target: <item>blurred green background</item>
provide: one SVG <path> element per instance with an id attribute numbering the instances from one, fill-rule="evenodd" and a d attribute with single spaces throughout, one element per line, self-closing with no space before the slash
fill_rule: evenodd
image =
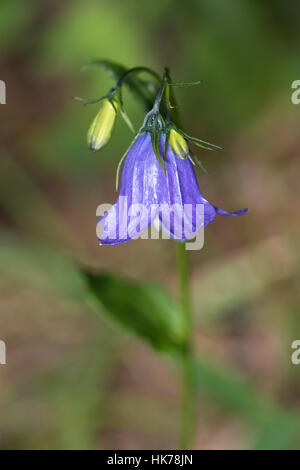
<path id="1" fill-rule="evenodd" d="M 300 366 L 291 365 L 292 341 L 300 338 L 299 295 L 299 158 L 300 140 L 299 127 L 300 107 L 291 103 L 291 83 L 299 78 L 300 3 L 296 1 L 226 0 L 128 2 L 101 0 L 2 0 L 0 6 L 0 77 L 7 85 L 7 105 L 0 105 L 0 337 L 7 345 L 7 365 L 0 365 L 0 448 L 25 449 L 67 448 L 134 449 L 176 448 L 178 444 L 178 409 L 179 395 L 177 370 L 167 356 L 159 356 L 151 347 L 111 322 L 88 298 L 77 265 L 160 284 L 177 297 L 174 242 L 141 240 L 115 247 L 98 247 L 95 231 L 97 205 L 115 200 L 115 173 L 118 161 L 133 138 L 120 118 L 112 140 L 102 153 L 92 154 L 86 146 L 86 132 L 98 105 L 84 107 L 72 97 L 98 98 L 115 83 L 101 69 L 80 70 L 83 65 L 95 58 L 107 58 L 131 67 L 144 64 L 160 72 L 168 64 L 175 81 L 203 80 L 201 87 L 175 90 L 186 131 L 223 147 L 223 152 L 197 152 L 210 174 L 198 173 L 201 190 L 211 202 L 231 211 L 249 206 L 249 214 L 235 219 L 219 218 L 206 229 L 204 250 L 190 252 L 197 356 L 197 449 L 239 449 L 300 448 Z M 125 94 L 126 109 L 137 129 L 144 115 L 129 95 Z"/>

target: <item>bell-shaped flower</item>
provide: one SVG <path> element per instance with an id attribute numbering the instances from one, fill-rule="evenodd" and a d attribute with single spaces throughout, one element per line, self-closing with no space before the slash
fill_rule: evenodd
<path id="1" fill-rule="evenodd" d="M 194 237 L 199 230 L 207 226 L 217 215 L 226 216 L 238 216 L 243 214 L 248 210 L 246 209 L 231 213 L 218 208 L 207 201 L 201 193 L 197 181 L 193 166 L 189 158 L 182 159 L 175 154 L 173 148 L 169 145 L 165 153 L 164 168 L 158 159 L 153 149 L 151 136 L 149 132 L 140 133 L 127 154 L 122 172 L 120 190 L 117 202 L 99 219 L 97 230 L 100 244 L 114 245 L 139 238 L 152 222 L 159 219 L 162 230 L 176 240 L 185 241 Z M 164 155 L 165 134 L 162 132 L 160 139 L 160 154 Z"/>

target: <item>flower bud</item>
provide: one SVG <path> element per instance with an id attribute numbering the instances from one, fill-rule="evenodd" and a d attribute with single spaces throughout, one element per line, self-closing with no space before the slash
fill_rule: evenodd
<path id="1" fill-rule="evenodd" d="M 106 98 L 101 101 L 100 108 L 89 129 L 87 138 L 88 144 L 91 150 L 95 152 L 99 150 L 105 146 L 109 141 L 111 137 L 114 126 L 118 106 L 118 102 L 114 100 L 113 103 L 107 98 Z"/>
<path id="2" fill-rule="evenodd" d="M 169 143 L 175 155 L 182 159 L 186 159 L 188 156 L 189 152 L 187 143 L 183 136 L 176 130 L 171 128 L 169 136 Z"/>

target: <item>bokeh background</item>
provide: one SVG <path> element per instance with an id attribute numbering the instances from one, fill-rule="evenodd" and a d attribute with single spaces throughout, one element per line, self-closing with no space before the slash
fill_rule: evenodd
<path id="1" fill-rule="evenodd" d="M 0 77 L 7 85 L 7 105 L 0 105 L 0 338 L 7 344 L 7 365 L 0 365 L 0 448 L 19 449 L 133 449 L 178 448 L 179 391 L 177 370 L 169 359 L 115 324 L 85 301 L 84 286 L 76 265 L 110 272 L 135 280 L 146 280 L 162 285 L 177 297 L 174 242 L 141 240 L 115 247 L 98 247 L 95 234 L 96 208 L 101 203 L 115 201 L 115 173 L 118 161 L 133 137 L 120 118 L 112 140 L 102 153 L 92 154 L 86 146 L 86 132 L 98 105 L 84 107 L 72 97 L 98 98 L 115 83 L 100 69 L 80 70 L 83 65 L 95 58 L 107 58 L 131 67 L 142 64 L 161 71 L 168 64 L 175 81 L 203 80 L 201 87 L 175 90 L 184 124 L 188 133 L 223 146 L 222 152 L 197 152 L 210 174 L 198 173 L 200 188 L 210 201 L 230 211 L 249 206 L 249 214 L 235 219 L 219 218 L 206 229 L 204 250 L 190 252 L 196 347 L 199 359 L 196 448 L 204 449 L 300 448 L 300 366 L 291 364 L 291 341 L 300 338 L 299 296 L 299 194 L 300 107 L 291 103 L 291 83 L 299 78 L 300 3 L 296 1 L 220 0 L 188 1 L 154 0 L 150 2 L 94 0 L 2 0 L 0 6 Z M 125 94 L 127 112 L 138 129 L 144 114 L 129 94 Z"/>

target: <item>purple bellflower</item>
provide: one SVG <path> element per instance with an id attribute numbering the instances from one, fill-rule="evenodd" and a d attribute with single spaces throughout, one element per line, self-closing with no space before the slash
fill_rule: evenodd
<path id="1" fill-rule="evenodd" d="M 213 205 L 201 194 L 192 163 L 188 157 L 184 159 L 177 156 L 169 143 L 165 150 L 165 142 L 166 134 L 162 131 L 159 135 L 160 154 L 164 156 L 163 166 L 153 148 L 153 141 L 151 133 L 147 131 L 147 127 L 143 127 L 126 155 L 121 178 L 120 192 L 117 201 L 98 221 L 98 229 L 103 230 L 99 238 L 100 245 L 115 245 L 138 238 L 150 225 L 154 221 L 160 221 L 160 228 L 176 241 L 185 241 L 194 237 L 199 230 L 205 227 L 214 220 L 217 215 L 226 216 L 238 216 L 244 214 L 248 209 L 241 210 L 234 212 L 228 212 Z"/>
<path id="2" fill-rule="evenodd" d="M 171 103 L 172 95 L 170 90 L 171 86 L 193 85 L 193 83 L 172 83 L 167 68 L 165 72 L 155 99 L 153 107 L 145 117 L 144 122 L 133 143 L 122 159 L 118 167 L 117 180 L 120 166 L 125 158 L 121 179 L 120 192 L 116 203 L 98 220 L 97 233 L 100 244 L 115 245 L 139 238 L 148 228 L 152 222 L 158 223 L 164 234 L 178 241 L 184 242 L 193 239 L 199 231 L 213 221 L 216 215 L 229 216 L 236 216 L 244 214 L 248 209 L 230 213 L 210 204 L 200 192 L 193 166 L 193 161 L 190 155 L 187 140 L 191 141 L 199 146 L 210 150 L 216 146 L 190 136 L 186 134 L 176 126 L 177 119 L 172 119 L 174 107 Z M 136 69 L 131 69 L 124 73 L 115 87 L 111 89 L 106 98 L 114 99 L 123 109 L 121 89 L 122 80 Z M 96 141 L 105 134 L 107 122 L 111 125 L 111 119 L 102 119 L 102 113 L 99 119 L 99 125 L 92 127 L 92 138 Z M 112 106 L 114 118 L 117 110 L 117 106 Z"/>

